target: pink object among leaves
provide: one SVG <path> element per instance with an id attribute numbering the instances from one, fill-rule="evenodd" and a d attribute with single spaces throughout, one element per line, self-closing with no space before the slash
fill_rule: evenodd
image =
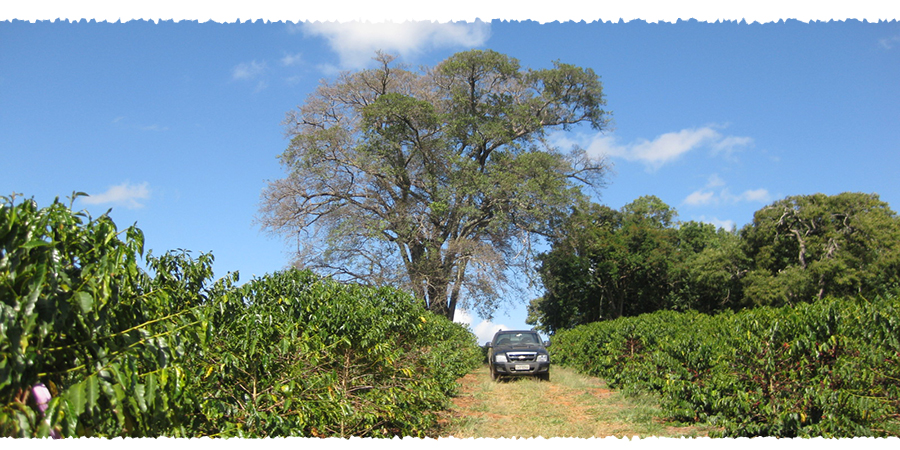
<path id="1" fill-rule="evenodd" d="M 37 383 L 32 388 L 32 394 L 33 394 L 39 410 L 43 414 L 49 406 L 49 403 L 52 398 L 48 388 L 42 383 Z M 60 439 L 61 437 L 58 431 L 54 429 L 50 431 L 50 436 L 54 439 Z"/>
<path id="2" fill-rule="evenodd" d="M 36 383 L 32 388 L 32 393 L 39 409 L 43 413 L 47 409 L 49 402 L 52 397 L 50 393 L 48 388 L 42 383 Z"/>

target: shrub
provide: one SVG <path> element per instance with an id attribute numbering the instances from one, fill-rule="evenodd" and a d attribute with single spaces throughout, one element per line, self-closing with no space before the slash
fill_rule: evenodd
<path id="1" fill-rule="evenodd" d="M 107 214 L 95 219 L 55 200 L 50 206 L 39 209 L 34 201 L 3 197 L 0 217 L 0 437 L 83 436 L 359 436 L 424 435 L 456 389 L 456 380 L 479 363 L 480 354 L 474 336 L 461 326 L 428 312 L 409 295 L 394 289 L 347 285 L 295 270 L 271 274 L 238 287 L 236 272 L 211 284 L 213 256 L 207 253 L 193 259 L 187 251 L 177 251 L 144 258 L 148 272 L 137 263 L 143 255 L 143 232 L 133 226 L 120 232 Z M 42 406 L 34 388 L 42 383 L 53 397 Z"/>
<path id="2" fill-rule="evenodd" d="M 200 320 L 195 307 L 206 298 L 204 289 L 185 290 L 187 278 L 205 279 L 211 275 L 212 256 L 206 254 L 197 261 L 170 253 L 160 258 L 148 257 L 148 264 L 183 269 L 161 277 L 151 277 L 137 265 L 143 251 L 143 233 L 134 226 L 120 232 L 107 214 L 94 219 L 84 213 L 75 213 L 57 200 L 42 209 L 32 200 L 18 202 L 5 196 L 0 211 L 0 359 L 0 436 L 37 437 L 59 433 L 63 436 L 148 436 L 189 434 L 193 397 L 184 390 L 185 373 L 180 356 L 202 342 Z M 39 383 L 46 385 L 53 397 L 43 415 L 37 410 L 32 387 Z"/>
<path id="3" fill-rule="evenodd" d="M 365 287 L 317 277 L 308 271 L 290 270 L 259 278 L 221 297 L 211 322 L 218 332 L 202 363 L 205 368 L 199 388 L 205 392 L 204 412 L 216 426 L 210 433 L 240 436 L 364 436 L 423 435 L 435 422 L 435 411 L 445 408 L 449 396 L 456 392 L 456 380 L 478 364 L 479 355 L 474 335 L 460 326 L 429 312 L 411 296 L 395 289 Z"/>
<path id="4" fill-rule="evenodd" d="M 555 335 L 554 354 L 557 361 L 587 373 L 606 378 L 612 387 L 658 392 L 671 419 L 714 424 L 722 428 L 721 436 L 837 437 L 898 435 L 900 409 L 900 301 L 893 297 L 874 300 L 828 299 L 795 307 L 761 308 L 711 316 L 695 313 L 661 312 L 578 327 Z"/>

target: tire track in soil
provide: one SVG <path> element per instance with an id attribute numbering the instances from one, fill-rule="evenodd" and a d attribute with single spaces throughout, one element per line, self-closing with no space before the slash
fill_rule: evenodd
<path id="1" fill-rule="evenodd" d="M 647 417 L 645 412 L 634 413 L 627 410 L 634 407 L 618 393 L 606 388 L 600 379 L 580 375 L 566 369 L 555 368 L 550 383 L 527 379 L 492 382 L 485 366 L 459 379 L 461 385 L 458 395 L 452 399 L 451 409 L 440 421 L 440 436 L 453 436 L 458 438 L 505 437 L 598 437 L 615 436 L 620 437 L 645 436 L 704 436 L 708 431 L 700 427 L 677 427 L 663 423 L 660 419 Z M 629 415 L 641 417 L 637 420 L 629 419 Z"/>

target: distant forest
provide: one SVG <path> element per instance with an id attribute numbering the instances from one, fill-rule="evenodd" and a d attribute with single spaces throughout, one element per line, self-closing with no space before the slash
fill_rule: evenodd
<path id="1" fill-rule="evenodd" d="M 663 310 L 711 313 L 752 307 L 793 305 L 833 297 L 859 296 L 870 297 L 897 292 L 900 275 L 900 218 L 877 194 L 843 193 L 831 196 L 820 194 L 787 197 L 755 212 L 753 221 L 739 230 L 725 230 L 706 223 L 677 221 L 676 211 L 654 196 L 644 196 L 618 210 L 595 204 L 583 210 L 575 210 L 556 225 L 560 232 L 551 242 L 551 250 L 539 256 L 539 271 L 546 293 L 529 304 L 528 323 L 550 333 L 588 323 Z"/>

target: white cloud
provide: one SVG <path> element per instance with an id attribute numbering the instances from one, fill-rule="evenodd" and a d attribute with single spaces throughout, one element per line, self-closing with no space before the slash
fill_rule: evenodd
<path id="1" fill-rule="evenodd" d="M 726 137 L 712 144 L 713 151 L 720 152 L 732 153 L 733 151 L 738 150 L 742 147 L 748 147 L 753 143 L 753 139 L 749 137 L 726 136 Z"/>
<path id="2" fill-rule="evenodd" d="M 482 344 L 492 340 L 494 335 L 497 331 L 509 329 L 509 327 L 503 324 L 496 324 L 485 320 L 474 327 L 473 332 L 477 338 L 477 343 Z"/>
<path id="3" fill-rule="evenodd" d="M 341 68 L 332 64 L 322 63 L 324 64 L 317 64 L 316 69 L 326 77 L 335 77 L 341 73 Z"/>
<path id="4" fill-rule="evenodd" d="M 283 57 L 282 57 L 280 61 L 281 65 L 286 66 L 293 66 L 298 65 L 302 63 L 302 53 L 297 53 L 295 54 L 287 54 Z"/>
<path id="5" fill-rule="evenodd" d="M 883 38 L 879 40 L 879 44 L 884 50 L 889 50 L 893 48 L 900 43 L 900 36 L 893 36 L 888 38 Z"/>
<path id="6" fill-rule="evenodd" d="M 712 174 L 708 179 L 708 181 L 704 189 L 697 190 L 687 196 L 683 202 L 683 204 L 694 206 L 706 205 L 718 201 L 715 192 L 709 189 L 725 186 L 725 181 L 716 174 Z"/>
<path id="7" fill-rule="evenodd" d="M 232 78 L 235 80 L 251 80 L 263 74 L 266 68 L 265 60 L 261 63 L 254 60 L 248 63 L 241 63 L 234 67 L 232 71 Z"/>
<path id="8" fill-rule="evenodd" d="M 87 197 L 81 197 L 81 201 L 87 204 L 110 204 L 123 206 L 129 209 L 133 209 L 140 208 L 144 206 L 139 200 L 146 200 L 150 198 L 150 192 L 147 182 L 137 185 L 132 185 L 127 182 L 111 187 L 103 193 L 91 195 Z"/>
<path id="9" fill-rule="evenodd" d="M 708 188 L 724 186 L 725 185 L 725 181 L 716 174 L 712 174 L 708 179 L 708 181 L 706 187 Z"/>
<path id="10" fill-rule="evenodd" d="M 616 157 L 645 164 L 649 170 L 654 171 L 666 164 L 675 161 L 684 154 L 699 148 L 708 147 L 715 153 L 723 152 L 730 153 L 742 147 L 752 144 L 753 140 L 748 137 L 724 136 L 710 126 L 700 128 L 686 129 L 676 132 L 665 133 L 652 140 L 640 139 L 628 144 L 618 144 L 616 137 L 597 134 L 591 138 L 585 147 L 588 155 L 598 158 L 603 156 Z M 572 141 L 560 140 L 565 143 L 572 143 Z"/>
<path id="11" fill-rule="evenodd" d="M 771 197 L 770 193 L 766 189 L 762 189 L 748 190 L 742 193 L 738 198 L 743 201 L 764 203 L 770 201 Z"/>
<path id="12" fill-rule="evenodd" d="M 726 230 L 731 231 L 735 226 L 735 222 L 731 220 L 721 220 L 715 217 L 711 218 L 706 218 L 705 216 L 701 216 L 699 220 L 700 222 L 712 224 L 718 228 L 723 228 Z"/>
<path id="13" fill-rule="evenodd" d="M 626 154 L 629 159 L 642 161 L 657 167 L 676 159 L 681 155 L 719 136 L 719 134 L 710 128 L 703 128 L 699 129 L 686 129 L 678 132 L 666 133 L 651 141 L 642 139 L 631 145 Z"/>
<path id="14" fill-rule="evenodd" d="M 349 22 L 345 23 L 331 22 L 308 22 L 288 28 L 292 31 L 301 31 L 304 35 L 323 37 L 338 55 L 343 69 L 356 69 L 368 66 L 377 50 L 405 55 L 411 55 L 429 48 L 462 47 L 478 47 L 486 42 L 490 34 L 490 24 L 479 21 L 471 23 L 441 23 L 425 21 L 391 23 Z"/>
<path id="15" fill-rule="evenodd" d="M 683 203 L 688 205 L 695 206 L 705 205 L 711 203 L 714 199 L 715 193 L 710 191 L 699 190 L 690 194 L 683 202 Z"/>
<path id="16" fill-rule="evenodd" d="M 712 174 L 708 179 L 706 186 L 702 189 L 697 190 L 688 195 L 681 203 L 690 206 L 716 205 L 725 203 L 752 202 L 765 203 L 770 201 L 772 197 L 768 190 L 763 188 L 747 190 L 739 195 L 733 195 L 727 187 L 725 181 L 716 174 Z M 717 190 L 713 188 L 722 188 Z"/>
<path id="17" fill-rule="evenodd" d="M 467 326 L 471 325 L 473 319 L 466 309 L 457 308 L 455 312 L 453 321 Z"/>
<path id="18" fill-rule="evenodd" d="M 454 315 L 454 322 L 462 324 L 468 327 L 476 336 L 478 344 L 483 344 L 491 340 L 496 332 L 503 329 L 510 329 L 506 325 L 500 324 L 495 324 L 489 321 L 484 320 L 474 327 L 472 327 L 473 317 L 467 310 L 458 308 Z"/>

